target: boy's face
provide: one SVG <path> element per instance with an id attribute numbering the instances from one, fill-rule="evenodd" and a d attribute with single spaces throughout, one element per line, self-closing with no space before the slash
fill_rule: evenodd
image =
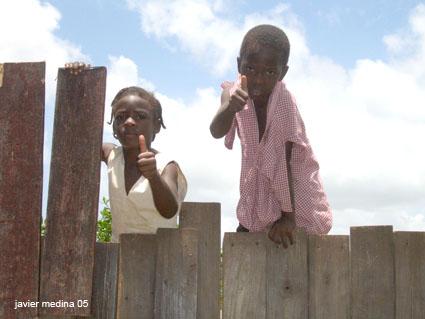
<path id="1" fill-rule="evenodd" d="M 247 76 L 248 91 L 249 97 L 255 101 L 263 101 L 267 102 L 268 98 L 277 82 L 282 80 L 288 68 L 287 66 L 283 64 L 281 57 L 275 50 L 263 47 L 257 50 L 246 53 L 242 58 L 238 58 L 238 69 L 240 74 Z"/>
<path id="2" fill-rule="evenodd" d="M 134 148 L 138 148 L 139 146 L 138 135 L 144 135 L 148 148 L 153 139 L 154 135 L 160 131 L 160 125 L 158 120 L 155 116 L 154 107 L 145 99 L 137 95 L 128 95 L 121 97 L 114 106 L 112 111 L 114 115 L 113 130 L 121 144 L 125 148 L 129 149 Z"/>

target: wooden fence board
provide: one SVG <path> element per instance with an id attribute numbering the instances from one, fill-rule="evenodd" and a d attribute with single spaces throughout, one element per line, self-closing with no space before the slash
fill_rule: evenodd
<path id="1" fill-rule="evenodd" d="M 116 303 L 117 297 L 118 275 L 119 247 L 119 243 L 96 243 L 95 252 L 95 264 L 93 280 L 92 307 L 93 318 L 100 319 L 114 319 L 116 316 Z"/>
<path id="2" fill-rule="evenodd" d="M 45 63 L 7 63 L 0 65 L 0 192 L 0 318 L 6 319 L 19 318 L 34 318 L 37 314 L 37 308 L 20 308 L 15 310 L 15 300 L 23 302 L 31 301 L 38 302 L 40 225 L 42 198 L 43 138 L 44 133 Z"/>
<path id="3" fill-rule="evenodd" d="M 266 237 L 267 249 L 266 284 L 267 290 L 266 296 L 267 304 L 267 319 L 277 318 L 298 319 L 308 319 L 308 265 L 307 261 L 308 243 L 306 234 L 302 231 L 296 231 L 294 241 L 296 242 L 285 249 L 281 246 L 274 243 Z"/>
<path id="4" fill-rule="evenodd" d="M 351 270 L 352 308 L 352 319 L 391 319 L 395 318 L 394 252 L 394 248 L 392 226 L 377 226 L 375 227 L 352 227 L 350 232 L 351 236 L 350 241 L 351 252 L 350 257 Z"/>
<path id="5" fill-rule="evenodd" d="M 126 319 L 137 318 L 144 319 L 153 319 L 155 282 L 155 271 L 157 248 L 157 240 L 156 235 L 140 234 L 122 234 L 120 237 L 120 247 L 118 291 L 117 319 Z"/>
<path id="6" fill-rule="evenodd" d="M 333 318 L 344 319 L 350 318 L 350 284 L 349 261 L 349 236 L 337 235 L 327 235 L 323 236 L 315 235 L 309 235 L 309 242 L 309 314 L 310 318 L 321 319 Z"/>
<path id="7" fill-rule="evenodd" d="M 267 247 L 265 233 L 226 233 L 224 237 L 223 246 L 224 295 L 224 301 L 223 318 L 228 319 L 249 318 L 266 319 L 266 265 Z"/>
<path id="8" fill-rule="evenodd" d="M 394 232 L 396 279 L 396 319 L 415 319 L 423 318 L 425 313 L 425 232 Z"/>
<path id="9" fill-rule="evenodd" d="M 185 228 L 183 229 L 159 229 L 157 233 L 158 247 L 157 255 L 156 274 L 155 304 L 154 315 L 154 319 L 195 319 L 197 311 L 197 303 L 198 287 L 197 283 L 199 270 L 198 259 L 198 231 L 194 229 Z"/>
<path id="10" fill-rule="evenodd" d="M 100 174 L 100 161 L 102 138 L 106 75 L 106 69 L 102 67 L 84 71 L 77 76 L 63 69 L 59 69 L 58 78 L 56 103 L 47 213 L 46 249 L 42 255 L 40 297 L 42 301 L 52 302 L 60 300 L 77 303 L 78 300 L 89 300 L 89 307 L 54 307 L 40 309 L 42 314 L 89 316 L 91 308 L 92 278 L 93 271 Z"/>
<path id="11" fill-rule="evenodd" d="M 220 203 L 195 203 L 185 202 L 182 206 L 180 216 L 180 228 L 185 228 L 189 227 L 198 230 L 199 236 L 199 269 L 198 288 L 199 292 L 198 297 L 198 308 L 197 319 L 218 319 L 220 315 L 219 301 L 220 265 L 220 251 L 221 247 L 220 238 Z"/>

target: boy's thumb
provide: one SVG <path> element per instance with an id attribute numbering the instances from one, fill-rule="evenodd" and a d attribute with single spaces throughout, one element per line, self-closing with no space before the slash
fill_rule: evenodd
<path id="1" fill-rule="evenodd" d="M 242 75 L 241 78 L 241 89 L 246 92 L 248 92 L 247 79 L 248 78 L 244 75 Z"/>
<path id="2" fill-rule="evenodd" d="M 147 151 L 147 149 L 145 139 L 143 135 L 140 135 L 139 138 L 139 143 L 140 153 L 143 153 Z"/>

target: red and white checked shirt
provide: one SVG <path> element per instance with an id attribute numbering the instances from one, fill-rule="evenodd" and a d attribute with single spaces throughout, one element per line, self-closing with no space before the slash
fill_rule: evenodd
<path id="1" fill-rule="evenodd" d="M 314 155 L 305 131 L 304 124 L 297 108 L 295 100 L 291 94 L 286 88 L 284 83 L 280 81 L 276 84 L 269 98 L 267 109 L 267 124 L 260 143 L 257 118 L 253 103 L 250 98 L 244 109 L 236 113 L 232 126 L 225 138 L 225 145 L 228 149 L 232 149 L 236 130 L 241 141 L 242 157 L 242 163 L 240 181 L 240 198 L 237 208 L 237 216 L 239 221 L 243 226 L 251 231 L 263 231 L 282 216 L 282 212 L 292 212 L 286 164 L 285 147 L 285 142 L 289 141 L 293 142 L 292 155 L 290 163 L 294 190 L 295 219 L 297 227 L 305 228 L 307 233 L 322 234 L 328 233 L 332 225 L 332 214 L 324 191 L 319 173 L 319 165 Z M 236 88 L 238 83 L 224 82 L 221 86 L 230 88 L 231 94 Z"/>

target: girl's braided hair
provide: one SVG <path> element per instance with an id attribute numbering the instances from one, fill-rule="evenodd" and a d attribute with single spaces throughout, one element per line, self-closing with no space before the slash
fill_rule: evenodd
<path id="1" fill-rule="evenodd" d="M 140 87 L 134 86 L 130 86 L 132 87 L 127 87 L 120 90 L 116 95 L 113 100 L 111 104 L 112 107 L 123 97 L 127 95 L 135 95 L 148 101 L 154 108 L 155 119 L 156 117 L 164 129 L 166 128 L 163 121 L 162 114 L 162 108 L 160 102 L 156 98 L 152 92 L 147 91 Z M 111 118 L 108 124 L 112 123 L 114 119 L 114 114 L 115 113 L 111 112 Z"/>

